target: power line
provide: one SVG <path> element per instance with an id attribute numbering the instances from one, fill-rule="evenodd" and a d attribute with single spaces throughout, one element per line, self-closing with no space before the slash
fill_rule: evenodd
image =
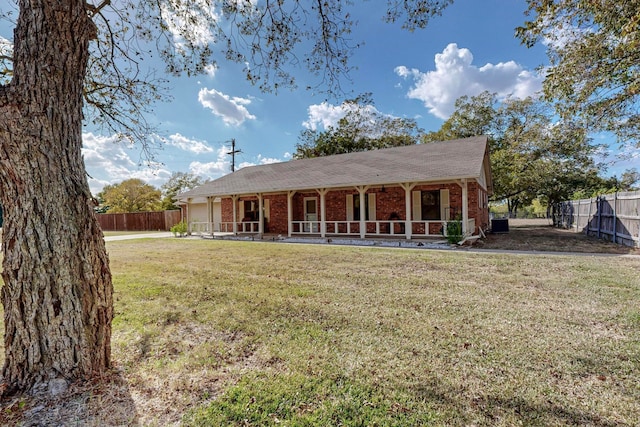
<path id="1" fill-rule="evenodd" d="M 235 139 L 233 139 L 231 140 L 232 144 L 232 151 L 225 154 L 231 155 L 232 157 L 231 172 L 234 172 L 235 170 L 235 154 L 243 152 L 240 150 L 236 150 L 235 148 L 236 144 Z"/>

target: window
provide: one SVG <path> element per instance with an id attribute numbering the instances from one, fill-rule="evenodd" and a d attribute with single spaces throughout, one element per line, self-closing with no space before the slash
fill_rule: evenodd
<path id="1" fill-rule="evenodd" d="M 353 197 L 353 208 L 354 218 L 352 218 L 356 221 L 360 221 L 360 198 L 358 197 Z M 369 220 L 369 198 L 365 196 L 365 220 Z"/>
<path id="2" fill-rule="evenodd" d="M 439 189 L 434 191 L 421 191 L 421 220 L 437 220 L 441 219 L 440 198 L 440 193 Z"/>
<path id="3" fill-rule="evenodd" d="M 258 217 L 258 212 L 257 201 L 250 201 L 246 200 L 248 201 L 244 201 L 243 211 L 244 213 L 243 220 L 257 221 Z"/>
<path id="4" fill-rule="evenodd" d="M 347 220 L 352 221 L 360 221 L 360 198 L 358 194 L 348 194 L 346 197 Z M 376 202 L 375 193 L 369 193 L 365 195 L 365 221 L 376 221 Z"/>

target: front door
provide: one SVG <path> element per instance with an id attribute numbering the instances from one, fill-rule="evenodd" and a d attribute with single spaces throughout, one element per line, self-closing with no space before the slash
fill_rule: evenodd
<path id="1" fill-rule="evenodd" d="M 317 204 L 317 198 L 304 198 L 304 213 L 305 223 L 303 228 L 304 232 L 308 232 L 317 233 L 319 228 L 317 223 L 318 219 Z"/>

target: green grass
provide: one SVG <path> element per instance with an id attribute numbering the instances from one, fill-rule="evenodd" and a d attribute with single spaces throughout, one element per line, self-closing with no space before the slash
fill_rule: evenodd
<path id="1" fill-rule="evenodd" d="M 535 256 L 266 243 L 172 239 L 108 242 L 115 287 L 115 317 L 112 343 L 114 363 L 123 374 L 141 424 L 169 424 L 179 421 L 188 426 L 229 425 L 345 426 L 470 425 L 503 426 L 593 425 L 597 426 L 634 425 L 640 417 L 640 262 L 639 258 Z"/>
<path id="2" fill-rule="evenodd" d="M 152 394 L 162 390 L 166 400 L 182 403 L 185 425 L 417 425 L 428 423 L 435 425 L 631 425 L 640 419 L 640 328 L 639 259 L 547 256 L 520 256 L 236 242 L 160 240 L 109 243 L 116 288 L 116 311 L 113 342 L 115 359 L 123 368 L 133 390 L 146 389 Z"/>

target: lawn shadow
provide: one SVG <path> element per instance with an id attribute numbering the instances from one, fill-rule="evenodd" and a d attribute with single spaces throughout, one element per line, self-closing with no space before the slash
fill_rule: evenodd
<path id="1" fill-rule="evenodd" d="M 541 403 L 530 402 L 519 396 L 510 397 L 491 395 L 481 395 L 469 397 L 464 390 L 446 385 L 436 379 L 432 379 L 428 384 L 417 384 L 413 387 L 413 391 L 419 398 L 445 408 L 449 411 L 454 407 L 456 420 L 456 424 L 475 425 L 493 425 L 504 421 L 505 417 L 516 418 L 519 425 L 536 426 L 559 425 L 572 426 L 619 427 L 627 424 L 607 420 L 597 414 L 589 412 L 581 408 L 568 407 L 555 403 L 548 399 Z"/>
<path id="2" fill-rule="evenodd" d="M 139 416 L 127 382 L 119 372 L 113 371 L 101 377 L 85 382 L 72 384 L 63 392 L 53 397 L 48 391 L 31 394 L 18 395 L 0 400 L 0 425 L 40 426 L 49 425 L 64 426 L 71 425 L 94 426 L 132 426 L 139 425 Z"/>

